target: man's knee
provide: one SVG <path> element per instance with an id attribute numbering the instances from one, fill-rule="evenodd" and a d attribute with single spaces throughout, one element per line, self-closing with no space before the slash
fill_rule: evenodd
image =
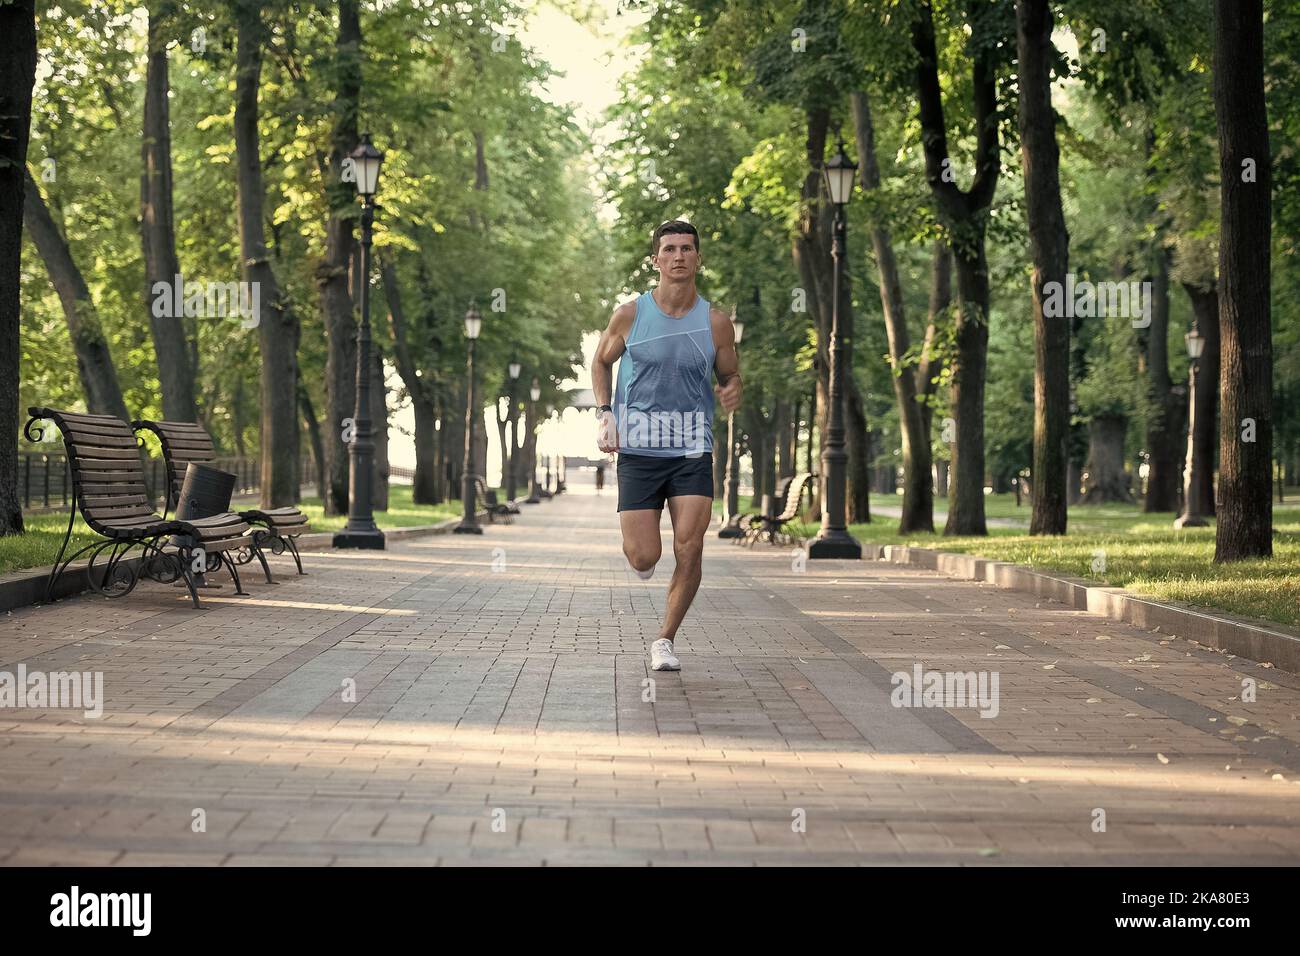
<path id="1" fill-rule="evenodd" d="M 638 543 L 625 540 L 623 544 L 623 550 L 626 557 L 632 567 L 639 571 L 647 571 L 656 565 L 661 556 L 661 545 L 657 540 L 652 542 Z"/>
<path id="2" fill-rule="evenodd" d="M 674 540 L 674 555 L 678 565 L 684 567 L 697 567 L 702 563 L 703 539 L 693 537 Z"/>

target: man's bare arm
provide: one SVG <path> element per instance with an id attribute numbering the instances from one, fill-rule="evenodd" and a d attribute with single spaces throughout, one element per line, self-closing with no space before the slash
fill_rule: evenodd
<path id="1" fill-rule="evenodd" d="M 598 405 L 612 405 L 612 371 L 614 363 L 622 356 L 626 347 L 626 339 L 635 318 L 636 302 L 628 302 L 615 309 L 607 327 L 602 333 L 596 349 L 592 364 L 592 388 Z M 617 436 L 612 414 L 607 412 L 598 416 L 597 445 L 602 452 L 617 452 Z"/>
<path id="2" fill-rule="evenodd" d="M 739 407 L 744 393 L 739 368 L 739 358 L 735 342 L 735 332 L 729 316 L 723 310 L 713 308 L 710 314 L 711 325 L 715 348 L 715 360 L 714 367 L 718 382 L 714 388 L 724 409 L 729 413 Z"/>
<path id="3" fill-rule="evenodd" d="M 620 358 L 625 350 L 626 338 L 635 317 L 635 302 L 630 302 L 619 306 L 614 311 L 607 327 L 602 333 L 596 349 L 592 367 L 592 387 L 598 405 L 612 404 L 612 372 L 614 363 Z"/>

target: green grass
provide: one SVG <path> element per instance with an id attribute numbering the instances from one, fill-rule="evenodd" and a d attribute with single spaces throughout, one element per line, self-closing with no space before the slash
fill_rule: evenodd
<path id="1" fill-rule="evenodd" d="M 0 572 L 50 565 L 55 561 L 69 519 L 66 512 L 53 512 L 25 516 L 26 534 L 0 537 Z M 435 524 L 458 516 L 463 512 L 458 501 L 445 502 L 434 506 L 414 505 L 411 500 L 411 486 L 393 484 L 390 488 L 389 510 L 375 513 L 376 524 L 381 528 L 396 528 Z M 301 509 L 310 517 L 313 531 L 337 531 L 347 523 L 346 515 L 325 516 L 319 498 L 306 498 L 300 504 Z M 84 523 L 78 514 L 74 527 L 68 553 L 99 539 Z M 237 500 L 233 506 L 237 509 L 255 506 L 251 500 Z"/>
<path id="2" fill-rule="evenodd" d="M 1293 627 L 1300 626 L 1300 505 L 1274 505 L 1274 558 L 1222 564 L 1214 564 L 1214 527 L 1174 530 L 1174 514 L 1140 514 L 1136 505 L 1075 506 L 1069 512 L 1069 533 L 1062 537 L 1031 536 L 1018 528 L 990 527 L 989 537 L 943 537 L 941 523 L 938 534 L 897 534 L 897 518 L 878 516 L 872 523 L 851 525 L 850 532 L 863 543 L 904 545 L 965 553 L 1084 578 L 1146 595 L 1271 621 Z M 987 517 L 1016 516 L 1013 496 L 986 496 Z M 890 505 L 889 496 L 873 496 L 872 506 Z M 816 534 L 816 526 L 802 525 L 796 530 L 806 536 Z M 1019 509 L 1027 521 L 1028 507 Z M 937 509 L 947 505 L 939 498 Z"/>
<path id="3" fill-rule="evenodd" d="M 462 515 L 463 510 L 460 500 L 446 501 L 436 505 L 415 505 L 411 501 L 412 487 L 408 485 L 390 485 L 388 511 L 375 512 L 375 522 L 381 529 L 390 528 L 412 527 L 436 524 Z M 313 531 L 340 531 L 347 523 L 347 515 L 325 516 L 320 497 L 308 497 L 298 503 L 302 511 L 310 517 Z M 504 494 L 498 490 L 498 498 L 504 501 Z"/>
<path id="4" fill-rule="evenodd" d="M 24 516 L 25 534 L 0 537 L 0 572 L 51 565 L 58 554 L 60 544 L 67 529 L 68 519 L 67 511 Z M 83 546 L 101 538 L 88 529 L 78 514 L 73 530 L 73 536 L 69 544 L 69 555 Z"/>

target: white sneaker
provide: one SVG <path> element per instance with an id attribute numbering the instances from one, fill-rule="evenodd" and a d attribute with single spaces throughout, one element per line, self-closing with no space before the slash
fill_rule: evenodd
<path id="1" fill-rule="evenodd" d="M 675 647 L 670 639 L 657 639 L 651 646 L 652 671 L 680 671 L 680 662 L 673 652 Z"/>
<path id="2" fill-rule="evenodd" d="M 628 567 L 643 581 L 651 579 L 655 572 L 657 565 L 652 565 L 648 570 L 644 571 L 637 569 L 629 562 Z"/>

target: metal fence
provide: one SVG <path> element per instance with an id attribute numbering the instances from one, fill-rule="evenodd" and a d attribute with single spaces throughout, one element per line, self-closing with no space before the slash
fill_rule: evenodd
<path id="1" fill-rule="evenodd" d="M 24 511 L 66 507 L 71 496 L 71 484 L 65 455 L 19 451 L 19 465 L 18 472 L 19 494 Z"/>
<path id="2" fill-rule="evenodd" d="M 25 512 L 66 509 L 72 497 L 72 485 L 65 453 L 46 453 L 19 450 L 18 493 Z M 233 496 L 255 494 L 260 491 L 260 458 L 222 457 L 214 460 L 212 466 L 237 476 Z M 146 461 L 146 475 L 149 487 L 156 497 L 161 498 L 165 491 L 165 477 L 162 459 L 154 457 Z M 305 484 L 314 483 L 315 470 L 309 457 L 300 462 L 300 473 Z"/>

